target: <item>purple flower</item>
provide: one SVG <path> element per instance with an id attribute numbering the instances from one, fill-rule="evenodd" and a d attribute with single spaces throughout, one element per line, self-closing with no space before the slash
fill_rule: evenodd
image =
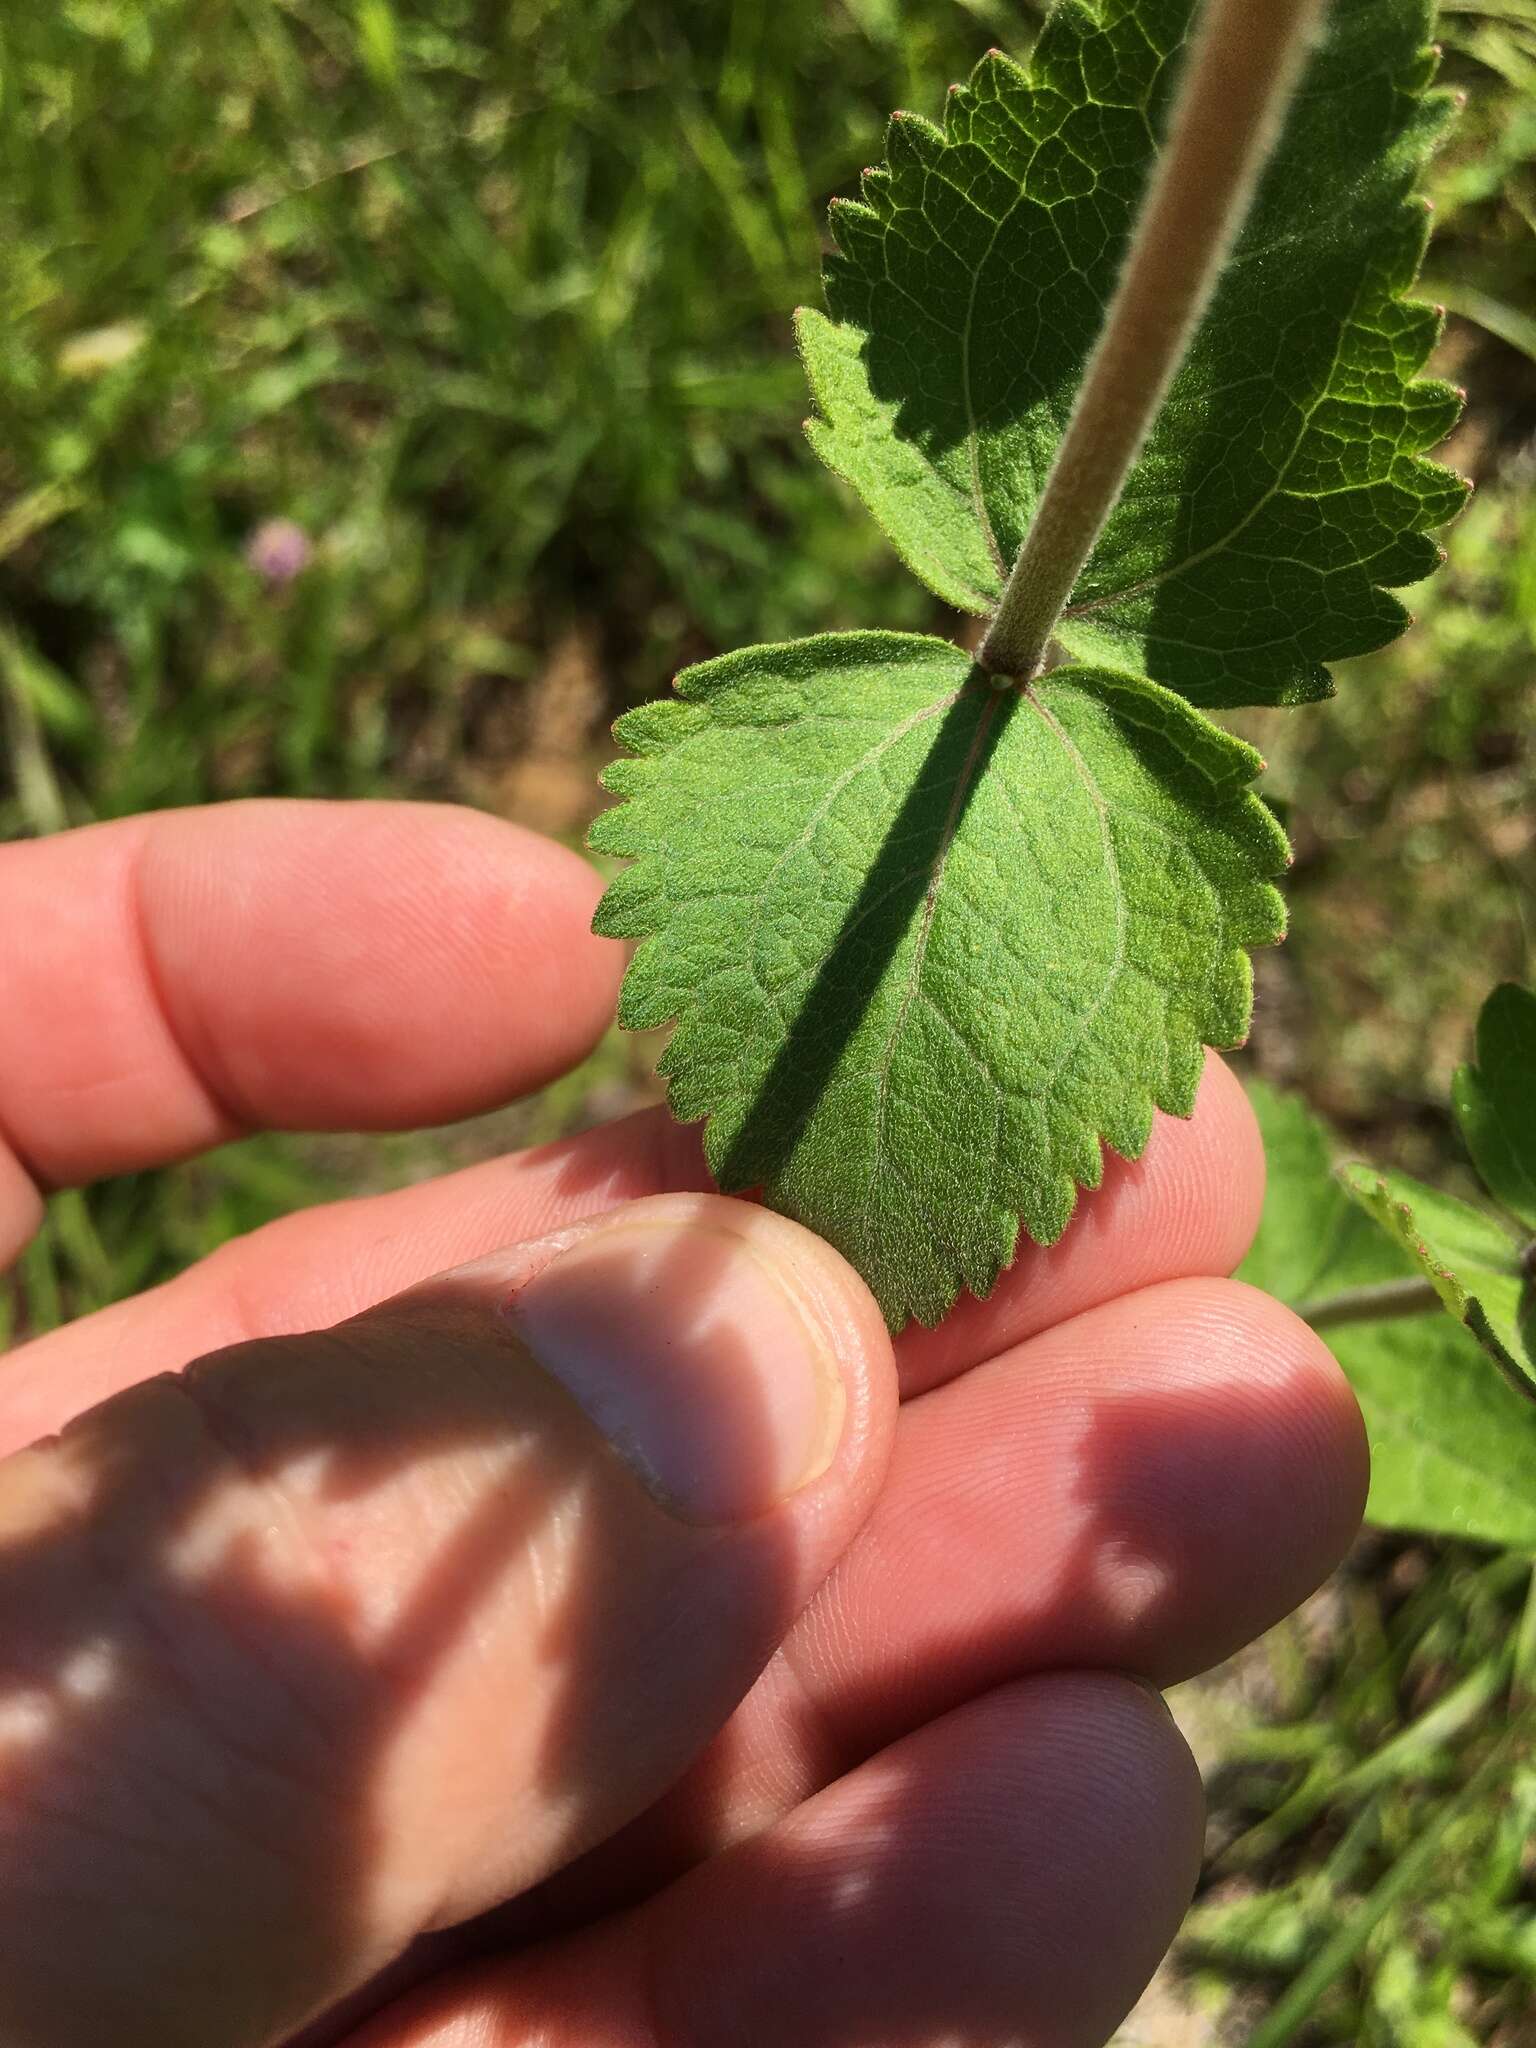
<path id="1" fill-rule="evenodd" d="M 289 518 L 273 518 L 261 522 L 250 534 L 244 550 L 245 559 L 250 568 L 272 588 L 281 588 L 289 584 L 307 567 L 313 556 L 313 543 L 303 528 Z"/>

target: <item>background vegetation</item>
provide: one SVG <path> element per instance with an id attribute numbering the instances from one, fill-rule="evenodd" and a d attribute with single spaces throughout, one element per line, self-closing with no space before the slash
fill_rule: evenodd
<path id="1" fill-rule="evenodd" d="M 95 0 L 57 0 L 0 16 L 0 827 L 11 837 L 144 808 L 256 793 L 447 795 L 579 835 L 612 710 L 661 689 L 677 665 L 742 641 L 860 622 L 953 630 L 805 450 L 788 312 L 815 292 L 825 200 L 879 152 L 882 119 L 898 103 L 931 112 L 990 41 L 1022 50 L 1039 12 L 1012 0 Z M 1445 1090 L 1483 993 L 1500 975 L 1530 975 L 1536 820 L 1536 0 L 1452 1 L 1441 21 L 1448 77 L 1469 94 L 1459 133 L 1436 167 L 1431 291 L 1452 309 L 1442 366 L 1470 391 L 1451 458 L 1480 485 L 1407 640 L 1343 672 L 1334 706 L 1249 718 L 1298 846 L 1291 943 L 1263 963 L 1253 1059 L 1376 1155 L 1455 1181 Z M 1523 1699 L 1529 1559 L 1401 1536 L 1370 1539 L 1327 1595 L 1195 1702 L 1218 1795 L 1209 1886 L 1185 1953 L 1206 2021 L 1172 1993 L 1127 2031 L 1153 2048 L 1205 2038 L 1519 2048 L 1536 2040 L 1536 1899 L 1527 1849 L 1536 1791 Z M 258 1139 L 191 1169 L 60 1197 L 3 1307 L 20 1334 L 150 1281 L 279 1209 L 418 1173 L 613 1110 L 647 1090 L 642 1049 L 614 1044 L 543 1102 L 451 1132 L 390 1141 Z M 1351 1939 L 1319 1980 L 1318 1944 L 1345 1925 Z M 1403 1855 L 1428 1829 L 1438 1844 L 1431 1867 Z"/>

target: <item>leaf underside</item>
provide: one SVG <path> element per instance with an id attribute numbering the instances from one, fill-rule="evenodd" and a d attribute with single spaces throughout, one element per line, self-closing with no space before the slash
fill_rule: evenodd
<path id="1" fill-rule="evenodd" d="M 1474 1338 L 1445 1316 L 1358 1323 L 1329 1328 L 1324 1335 L 1360 1400 L 1371 1448 L 1371 1485 L 1366 1517 L 1379 1525 L 1525 1547 L 1536 1545 L 1536 1409 L 1491 1372 Z M 1417 1260 L 1349 1199 L 1334 1174 L 1328 1133 L 1301 1101 L 1253 1083 L 1248 1092 L 1264 1135 L 1269 1183 L 1259 1233 L 1237 1276 L 1299 1309 L 1341 1290 L 1399 1279 L 1415 1272 Z"/>
<path id="2" fill-rule="evenodd" d="M 1410 1257 L 1432 1284 L 1449 1311 L 1470 1330 L 1515 1386 L 1536 1397 L 1536 1307 L 1517 1241 L 1500 1220 L 1462 1200 L 1400 1173 L 1350 1165 L 1341 1175 L 1346 1189 Z"/>
<path id="3" fill-rule="evenodd" d="M 891 1322 L 938 1319 L 963 1284 L 984 1295 L 1012 1255 L 1020 1219 L 1038 1242 L 1053 1242 L 1071 1215 L 1076 1187 L 1100 1181 L 1100 1136 L 1127 1158 L 1143 1150 L 1154 1109 L 1190 1113 L 1206 1044 L 1233 1044 L 1245 1031 L 1251 994 L 1246 947 L 1279 937 L 1284 908 L 1269 879 L 1286 863 L 1285 838 L 1247 787 L 1258 758 L 1157 684 L 1099 669 L 1060 667 L 1029 692 L 1000 692 L 948 642 L 869 632 L 749 650 L 684 672 L 674 699 L 627 714 L 617 732 L 638 757 L 613 764 L 607 786 L 628 800 L 596 821 L 593 847 L 636 860 L 603 899 L 597 930 L 644 940 L 626 981 L 619 1017 L 631 1028 L 678 1024 L 662 1066 L 680 1119 L 707 1117 L 707 1158 L 723 1189 L 761 1187 L 775 1206 L 812 1224 L 864 1273 Z"/>
<path id="4" fill-rule="evenodd" d="M 1064 659 L 1025 691 L 1000 692 L 950 643 L 868 631 L 750 650 L 684 672 L 674 699 L 628 714 L 616 731 L 633 753 L 604 778 L 621 802 L 593 827 L 593 849 L 634 860 L 600 905 L 598 931 L 640 941 L 620 1004 L 626 1026 L 677 1026 L 663 1065 L 677 1117 L 705 1121 L 708 1161 L 726 1190 L 753 1188 L 839 1246 L 871 1284 L 890 1322 L 938 1319 L 963 1286 L 984 1295 L 1013 1254 L 1019 1226 L 1049 1244 L 1102 1171 L 1103 1146 L 1138 1157 L 1156 1109 L 1189 1114 L 1206 1046 L 1240 1043 L 1251 1011 L 1247 948 L 1280 937 L 1284 836 L 1246 786 L 1261 763 L 1195 708 L 1302 701 L 1328 693 L 1324 661 L 1380 645 L 1406 622 L 1386 587 L 1418 579 L 1440 555 L 1426 531 L 1454 514 L 1465 487 L 1422 455 L 1454 420 L 1459 394 L 1415 376 L 1439 329 L 1434 310 L 1405 303 L 1426 232 L 1411 184 L 1443 120 L 1423 0 L 1337 0 L 1233 260 L 1056 634 Z M 801 315 L 800 344 L 819 411 L 811 437 L 934 591 L 962 608 L 990 610 L 1028 524 L 1085 368 L 1155 155 L 1197 0 L 1059 0 L 1026 71 L 994 53 L 952 97 L 944 130 L 900 116 L 860 204 L 838 208 L 826 316 Z"/>
<path id="5" fill-rule="evenodd" d="M 1325 662 L 1377 648 L 1402 630 L 1408 615 L 1388 589 L 1421 579 L 1441 557 L 1428 532 L 1455 515 L 1466 487 L 1424 456 L 1456 419 L 1459 393 L 1417 376 L 1440 329 L 1437 309 L 1405 303 L 1428 231 L 1413 185 L 1450 109 L 1448 95 L 1426 90 L 1434 68 L 1425 0 L 1336 0 L 1232 259 L 1124 493 L 1079 581 L 1056 637 L 1073 656 L 1145 672 L 1205 707 L 1302 702 L 1330 693 Z M 865 174 L 860 201 L 835 205 L 826 315 L 802 310 L 798 336 L 819 414 L 808 429 L 817 453 L 858 492 L 911 568 L 948 603 L 990 612 L 1022 542 L 1101 321 L 1155 157 L 1195 0 L 1071 0 L 1054 8 L 1025 69 L 994 51 L 950 97 L 942 130 L 910 114 L 892 119 L 885 165 Z"/>

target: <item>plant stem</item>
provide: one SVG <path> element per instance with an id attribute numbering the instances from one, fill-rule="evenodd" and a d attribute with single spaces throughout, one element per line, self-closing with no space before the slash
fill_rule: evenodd
<path id="1" fill-rule="evenodd" d="M 1431 1282 L 1417 1275 L 1341 1290 L 1338 1294 L 1299 1306 L 1296 1313 L 1316 1331 L 1359 1322 L 1394 1319 L 1425 1314 L 1440 1309 L 1443 1305 Z"/>
<path id="2" fill-rule="evenodd" d="M 1208 0 L 1172 110 L 1168 138 L 1137 221 L 1127 258 L 1038 506 L 977 658 L 987 672 L 1025 683 L 1037 673 L 1052 631 L 1114 506 L 1213 291 L 1277 132 L 1322 0 Z"/>

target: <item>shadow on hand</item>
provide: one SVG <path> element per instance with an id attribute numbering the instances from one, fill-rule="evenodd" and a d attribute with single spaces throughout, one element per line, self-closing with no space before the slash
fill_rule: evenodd
<path id="1" fill-rule="evenodd" d="M 912 1502 L 906 1536 L 891 1549 L 889 1531 L 858 1538 L 814 1604 L 841 1606 L 840 1619 L 817 1640 L 839 1646 L 840 1676 L 828 1687 L 825 1654 L 809 1660 L 820 1681 L 809 1695 L 801 1679 L 774 1691 L 776 1711 L 728 1725 L 675 1789 L 632 1824 L 501 1911 L 457 1931 L 429 1960 L 435 1967 L 572 1933 L 602 1913 L 637 1904 L 754 1832 L 776 1895 L 795 1902 L 800 1924 L 784 1928 L 786 1977 L 818 1983 L 809 1947 L 852 1956 L 868 1941 L 888 1955 L 914 1940 L 936 1957 L 943 1944 L 935 1928 L 900 1934 L 910 1915 L 910 1880 L 938 1827 L 932 1774 L 910 1776 L 884 1757 L 886 1819 L 854 1845 L 822 1829 L 809 1847 L 761 1807 L 764 1781 L 808 1797 L 906 1737 L 1037 1674 L 1131 1670 L 1169 1684 L 1233 1652 L 1245 1617 L 1257 1628 L 1311 1591 L 1317 1547 L 1297 1530 L 1316 1503 L 1297 1489 L 1294 1465 L 1271 1457 L 1255 1434 L 1255 1410 L 1216 1384 L 1091 1398 L 1079 1422 L 1064 1431 L 1060 1462 L 1044 1467 L 1031 1435 L 1029 1379 L 1006 1361 L 982 1370 L 1011 1375 L 1005 1398 L 1017 1417 L 979 1438 L 975 1464 L 923 1500 L 896 1481 L 892 1503 Z M 945 2038 L 960 2025 L 954 2002 L 974 1959 L 960 1944 L 945 1973 L 892 1973 L 888 1999 L 875 1998 L 856 2037 L 899 2048 Z M 969 1787 L 979 1815 L 995 1812 L 1014 1846 L 1036 1840 L 1048 1874 L 1078 1858 L 1100 1886 L 1091 1842 L 1063 1834 L 1051 1814 L 1000 1806 L 997 1782 Z M 827 2010 L 781 2033 L 800 2048 L 841 2041 Z M 1268 1382 L 1273 1408 L 1304 1405 L 1311 1391 L 1301 1374 Z M 720 2042 L 765 2042 L 748 2013 Z M 964 1750 L 956 1749 L 950 1804 L 966 1802 Z M 900 1578 L 900 1592 L 871 1593 L 870 1571 Z M 911 1404 L 909 1415 L 962 1394 L 953 1386 Z M 758 1914 L 746 1921 L 752 1939 L 769 1944 L 770 1923 Z M 762 1987 L 766 2010 L 780 2011 L 776 1993 Z M 1112 1803 L 1104 1807 L 1112 1844 L 1117 1821 Z M 1058 1533 L 1041 1532 L 1041 1516 L 1058 1518 Z M 770 1773 L 764 1744 L 783 1752 Z"/>
<path id="2" fill-rule="evenodd" d="M 783 1530 L 754 1531 L 745 1543 L 663 1520 L 594 1432 L 571 1427 L 568 1400 L 486 1310 L 484 1290 L 449 1277 L 321 1337 L 253 1342 L 127 1393 L 0 1469 L 0 2036 L 6 2047 L 249 2048 L 281 2041 L 382 1968 L 449 1902 L 473 1911 L 476 1863 L 514 1872 L 526 1838 L 530 1877 L 577 1854 L 683 1769 L 749 1682 L 742 1645 L 766 1658 L 791 1618 L 797 1559 Z M 707 1238 L 662 1281 L 679 1326 L 701 1325 L 723 1349 L 743 1340 L 712 1308 L 717 1272 Z M 615 1758 L 641 1780 L 627 1810 L 613 1811 Z M 713 1571 L 711 1549 L 730 1541 L 742 1555 Z"/>

